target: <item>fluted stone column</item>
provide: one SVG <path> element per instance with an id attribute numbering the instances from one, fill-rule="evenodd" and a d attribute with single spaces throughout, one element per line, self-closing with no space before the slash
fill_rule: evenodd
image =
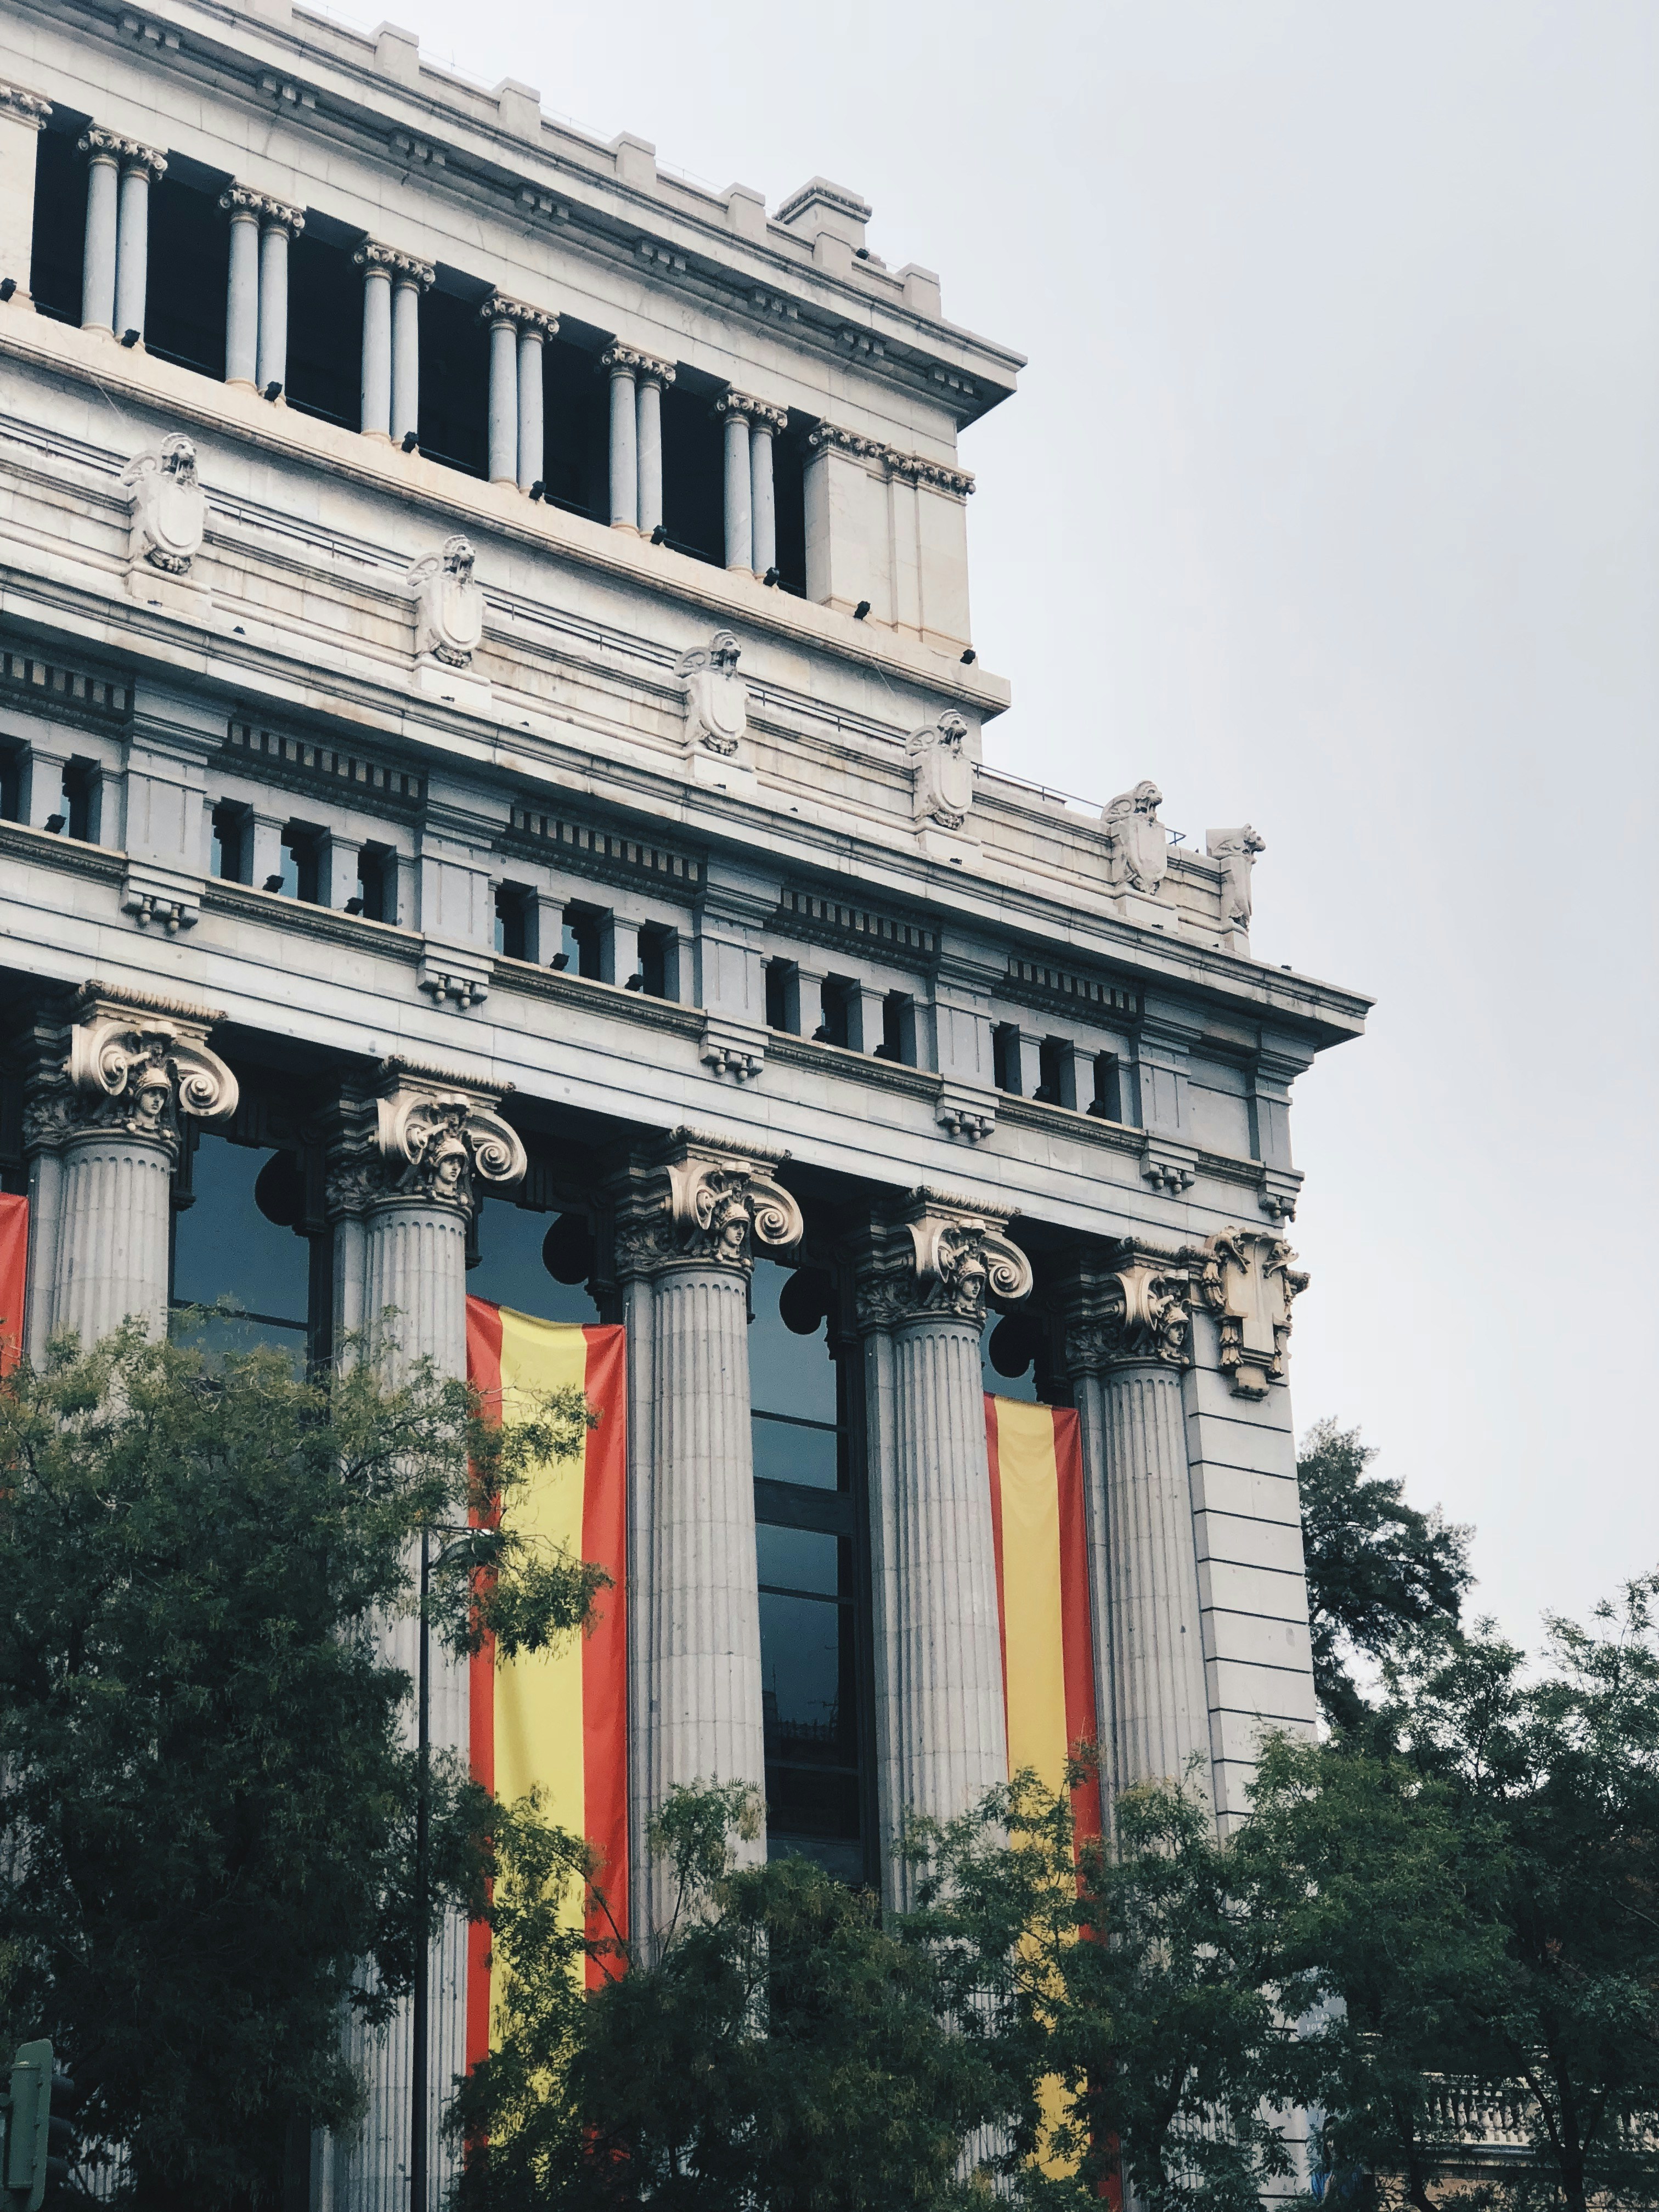
<path id="1" fill-rule="evenodd" d="M 401 255 L 392 273 L 391 434 L 393 442 L 399 445 L 419 432 L 419 301 L 423 292 L 434 281 L 434 270 Z"/>
<path id="2" fill-rule="evenodd" d="M 237 185 L 222 193 L 219 204 L 229 215 L 228 265 L 226 327 L 226 383 L 252 389 L 257 379 L 259 317 L 259 196 Z"/>
<path id="3" fill-rule="evenodd" d="M 556 317 L 539 316 L 521 322 L 518 330 L 517 388 L 518 400 L 518 482 L 520 489 L 529 492 L 544 480 L 544 343 L 558 330 Z"/>
<path id="4" fill-rule="evenodd" d="M 674 1902 L 665 1876 L 646 1849 L 646 1827 L 677 1784 L 746 1783 L 764 1801 L 764 1750 L 747 1339 L 749 1279 L 756 1247 L 780 1251 L 799 1240 L 799 1208 L 763 1166 L 681 1136 L 658 1152 L 632 1158 L 613 1186 L 615 1269 L 630 1307 L 630 1376 L 649 1382 L 630 1389 L 630 1410 L 647 1430 L 635 1438 L 631 1516 L 647 1559 L 645 1589 L 636 1589 L 630 1634 L 630 1668 L 644 1684 L 632 1820 L 634 1926 L 642 1936 L 665 1924 Z M 764 1842 L 744 1847 L 761 1857 Z"/>
<path id="5" fill-rule="evenodd" d="M 361 1257 L 361 1323 L 370 1350 L 393 1381 L 427 1358 L 442 1377 L 465 1374 L 465 1251 L 468 1219 L 485 1186 L 506 1187 L 524 1173 L 524 1148 L 489 1094 L 388 1061 L 374 1097 L 346 1101 L 329 1175 L 328 1209 L 347 1251 Z M 368 2087 L 369 2108 L 359 2136 L 343 2146 L 336 2212 L 410 2212 L 413 2109 L 413 2008 L 405 2002 L 383 2032 L 350 2023 L 347 2040 Z M 438 2212 L 456 2176 L 453 2145 L 441 2132 L 442 2113 L 465 2066 L 466 1922 L 452 1914 L 441 1923 L 429 1956 L 426 2205 L 416 2212 Z M 468 1666 L 434 1641 L 428 1644 L 429 1739 L 434 1752 L 468 1756 Z M 418 1679 L 420 1622 L 404 1613 L 385 1624 L 383 1653 L 414 1682 Z M 413 1705 L 405 1717 L 410 1742 L 416 1737 Z"/>
<path id="6" fill-rule="evenodd" d="M 739 392 L 730 392 L 716 403 L 715 414 L 724 425 L 724 483 L 725 557 L 727 568 L 752 573 L 754 567 L 750 438 L 750 421 L 756 403 Z"/>
<path id="7" fill-rule="evenodd" d="M 980 1344 L 988 1297 L 1006 1305 L 1030 1292 L 1030 1265 L 994 1221 L 925 1194 L 876 1215 L 858 1273 L 857 1317 L 864 1340 L 871 1475 L 878 1760 L 885 1884 L 891 1901 L 903 1903 L 908 1882 L 890 1853 L 904 1818 L 915 1813 L 951 1819 L 1007 1778 L 1006 1733 Z"/>
<path id="8" fill-rule="evenodd" d="M 78 994 L 53 1050 L 39 1057 L 28 1103 L 26 1138 L 32 1158 L 32 1194 L 44 1207 L 31 1258 L 40 1268 L 32 1294 L 31 1350 L 41 1350 L 52 1332 L 72 1328 L 88 1346 L 136 1316 L 154 1337 L 166 1331 L 169 1288 L 172 1177 L 179 1153 L 180 1115 L 213 1122 L 234 1114 L 238 1097 L 235 1078 L 204 1042 L 217 1016 L 210 1011 L 110 993 L 94 983 Z"/>
<path id="9" fill-rule="evenodd" d="M 638 526 L 642 535 L 648 537 L 663 523 L 663 472 L 661 402 L 663 391 L 673 383 L 676 372 L 671 364 L 641 355 L 636 375 L 638 498 Z"/>
<path id="10" fill-rule="evenodd" d="M 1182 1385 L 1189 1352 L 1188 1268 L 1176 1257 L 1127 1243 L 1081 1259 L 1073 1288 L 1065 1345 L 1079 1413 L 1091 1541 L 1091 1583 L 1099 1710 L 1109 1730 L 1109 1783 L 1114 1794 L 1142 1783 L 1167 1779 L 1182 1783 L 1212 1802 L 1208 1703 Z"/>
<path id="11" fill-rule="evenodd" d="M 637 530 L 639 506 L 636 373 L 641 356 L 634 349 L 615 343 L 600 357 L 599 367 L 610 376 L 609 460 L 610 520 L 612 527 Z"/>
<path id="12" fill-rule="evenodd" d="M 142 337 L 147 284 L 149 187 L 151 177 L 164 174 L 167 162 L 161 151 L 94 125 L 79 139 L 78 149 L 88 160 L 88 198 L 83 263 L 82 327 L 112 330 L 118 336 L 133 328 Z"/>

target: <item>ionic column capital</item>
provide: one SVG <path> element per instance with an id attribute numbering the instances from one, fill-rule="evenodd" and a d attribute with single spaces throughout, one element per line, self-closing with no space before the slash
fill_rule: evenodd
<path id="1" fill-rule="evenodd" d="M 1220 1362 L 1236 1395 L 1259 1399 L 1266 1396 L 1271 1384 L 1283 1382 L 1291 1324 L 1292 1300 L 1309 1285 L 1309 1275 L 1295 1267 L 1295 1255 L 1285 1239 L 1267 1230 L 1232 1227 L 1218 1231 L 1187 1256 L 1193 1265 L 1195 1294 L 1216 1320 L 1220 1342 Z"/>
<path id="2" fill-rule="evenodd" d="M 385 272 L 396 283 L 411 284 L 424 291 L 434 282 L 435 269 L 414 256 L 365 238 L 353 254 L 354 263 L 366 271 L 375 270 Z"/>
<path id="3" fill-rule="evenodd" d="M 1066 1317 L 1065 1351 L 1070 1373 L 1107 1373 L 1127 1366 L 1155 1363 L 1179 1369 L 1190 1364 L 1189 1255 L 1127 1239 L 1099 1249 L 1089 1249 L 1076 1255 L 1063 1293 Z"/>
<path id="4" fill-rule="evenodd" d="M 164 175 L 168 165 L 165 152 L 93 124 L 77 142 L 77 150 L 94 158 L 105 158 L 117 162 L 124 171 L 143 169 L 155 180 Z"/>
<path id="5" fill-rule="evenodd" d="M 234 182 L 219 197 L 218 206 L 233 216 L 247 215 L 258 220 L 262 228 L 281 228 L 295 237 L 303 231 L 306 219 L 303 211 L 244 184 Z"/>
<path id="6" fill-rule="evenodd" d="M 205 1041 L 221 1013 L 167 1000 L 132 994 L 93 981 L 78 993 L 52 1057 L 42 1061 L 25 1110 L 24 1139 L 27 1151 L 55 1150 L 80 1135 L 120 1133 L 176 1154 L 183 1113 L 205 1122 L 222 1121 L 235 1113 L 239 1094 L 236 1078 Z"/>
<path id="7" fill-rule="evenodd" d="M 780 433 L 787 427 L 787 410 L 733 389 L 727 392 L 715 404 L 712 412 L 716 419 L 740 418 L 749 422 L 751 428 Z"/>
<path id="8" fill-rule="evenodd" d="M 859 1328 L 866 1331 L 929 1320 L 956 1320 L 982 1326 L 988 1304 L 1003 1307 L 1018 1304 L 1032 1289 L 1032 1270 L 1026 1255 L 1005 1234 L 1008 1215 L 986 1207 L 973 1199 L 918 1189 L 896 1206 L 877 1211 L 857 1273 L 855 1307 Z"/>
<path id="9" fill-rule="evenodd" d="M 331 1218 L 364 1213 L 381 1205 L 413 1202 L 467 1215 L 480 1201 L 483 1186 L 504 1188 L 521 1178 L 528 1164 L 521 1139 L 497 1110 L 499 1095 L 442 1071 L 395 1059 L 381 1062 L 374 1091 L 344 1100 L 325 1179 L 325 1207 Z"/>
<path id="10" fill-rule="evenodd" d="M 490 296 L 480 307 L 480 319 L 493 327 L 498 325 L 509 325 L 520 331 L 529 331 L 547 339 L 556 336 L 559 328 L 558 315 L 496 294 Z"/>
<path id="11" fill-rule="evenodd" d="M 52 112 L 52 104 L 42 96 L 23 88 L 7 83 L 0 83 L 0 113 L 37 130 L 42 129 Z"/>
<path id="12" fill-rule="evenodd" d="M 616 340 L 600 355 L 599 364 L 600 368 L 613 375 L 627 375 L 637 380 L 647 380 L 663 387 L 673 385 L 676 371 L 672 364 Z"/>
<path id="13" fill-rule="evenodd" d="M 680 1266 L 715 1267 L 748 1273 L 758 1251 L 778 1255 L 799 1243 L 805 1231 L 800 1209 L 793 1195 L 775 1180 L 773 1160 L 730 1152 L 718 1140 L 682 1129 L 655 1154 L 635 1155 L 613 1182 L 615 1268 L 619 1279 L 648 1276 Z"/>

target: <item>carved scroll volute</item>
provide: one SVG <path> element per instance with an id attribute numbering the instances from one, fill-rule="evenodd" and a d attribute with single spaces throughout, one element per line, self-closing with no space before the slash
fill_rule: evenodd
<path id="1" fill-rule="evenodd" d="M 510 1125 L 486 1103 L 465 1092 L 401 1085 L 376 1100 L 376 1139 L 384 1172 L 384 1194 L 468 1211 L 478 1201 L 480 1184 L 505 1188 L 522 1176 L 528 1164 L 522 1141 Z"/>
<path id="2" fill-rule="evenodd" d="M 1283 1382 L 1294 1297 L 1307 1287 L 1309 1277 L 1294 1267 L 1295 1255 L 1285 1240 L 1266 1231 L 1231 1227 L 1212 1235 L 1199 1254 L 1198 1291 L 1206 1307 L 1216 1318 L 1220 1343 L 1220 1360 L 1236 1394 L 1254 1398 L 1264 1397 L 1272 1383 Z"/>
<path id="3" fill-rule="evenodd" d="M 944 1216 L 929 1212 L 909 1221 L 920 1308 L 926 1310 L 948 1312 L 965 1320 L 982 1322 L 988 1302 L 1001 1306 L 1018 1303 L 1028 1294 L 1033 1283 L 1030 1261 L 1018 1246 L 986 1220 L 969 1216 Z"/>
<path id="4" fill-rule="evenodd" d="M 798 1202 L 763 1166 L 743 1159 L 724 1159 L 693 1155 L 668 1162 L 669 1208 L 677 1255 L 740 1267 L 749 1265 L 757 1249 L 775 1253 L 798 1243 L 805 1231 Z"/>
<path id="5" fill-rule="evenodd" d="M 1160 1252 L 1154 1248 L 1124 1243 L 1079 1259 L 1067 1299 L 1066 1359 L 1073 1372 L 1101 1372 L 1131 1364 L 1158 1362 L 1182 1368 L 1190 1362 L 1189 1274 L 1185 1255 Z"/>
<path id="6" fill-rule="evenodd" d="M 178 1141 L 178 1116 L 182 1111 L 204 1122 L 222 1121 L 234 1114 L 239 1097 L 237 1081 L 228 1066 L 205 1044 L 206 1025 L 127 1006 L 114 1000 L 84 999 L 69 1033 L 69 1050 L 64 1070 L 76 1099 L 80 1125 L 147 1137 L 170 1146 Z"/>

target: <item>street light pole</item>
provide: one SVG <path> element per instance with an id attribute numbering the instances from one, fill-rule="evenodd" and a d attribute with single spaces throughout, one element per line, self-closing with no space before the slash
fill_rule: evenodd
<path id="1" fill-rule="evenodd" d="M 410 2174 L 410 2212 L 428 2212 L 428 2105 L 430 1947 L 428 1923 L 428 1863 L 429 1685 L 429 1632 L 428 1619 L 430 1559 L 428 1531 L 421 1531 L 417 1679 L 417 1771 L 415 1905 L 419 1958 L 412 1996 L 412 2056 Z"/>

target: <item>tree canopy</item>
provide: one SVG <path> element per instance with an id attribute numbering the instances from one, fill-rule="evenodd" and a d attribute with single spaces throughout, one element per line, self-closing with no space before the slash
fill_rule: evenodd
<path id="1" fill-rule="evenodd" d="M 422 1531 L 496 1521 L 452 1558 L 434 1584 L 435 1632 L 464 1648 L 492 1627 L 531 1643 L 582 1621 L 595 1578 L 577 1562 L 542 1557 L 513 1533 L 514 1489 L 535 1460 L 574 1453 L 587 1416 L 577 1393 L 508 1437 L 488 1427 L 465 1388 L 421 1369 L 394 1389 L 360 1364 L 307 1382 L 272 1351 L 210 1359 L 131 1329 L 88 1351 L 60 1342 L 42 1370 L 15 1370 L 0 1395 L 0 2034 L 49 2036 L 84 2094 L 84 2128 L 124 2148 L 135 2202 L 252 2206 L 267 2197 L 290 2124 L 348 2122 L 362 2094 L 340 2052 L 342 2006 L 383 2013 L 409 1985 L 422 1929 L 412 1875 L 416 1766 L 398 1713 L 410 1684 L 384 1656 L 375 1625 L 412 1605 L 413 1541 Z M 434 1773 L 431 1912 L 480 1897 L 484 1800 L 441 1760 Z M 474 1589 L 480 1561 L 500 1586 Z"/>

